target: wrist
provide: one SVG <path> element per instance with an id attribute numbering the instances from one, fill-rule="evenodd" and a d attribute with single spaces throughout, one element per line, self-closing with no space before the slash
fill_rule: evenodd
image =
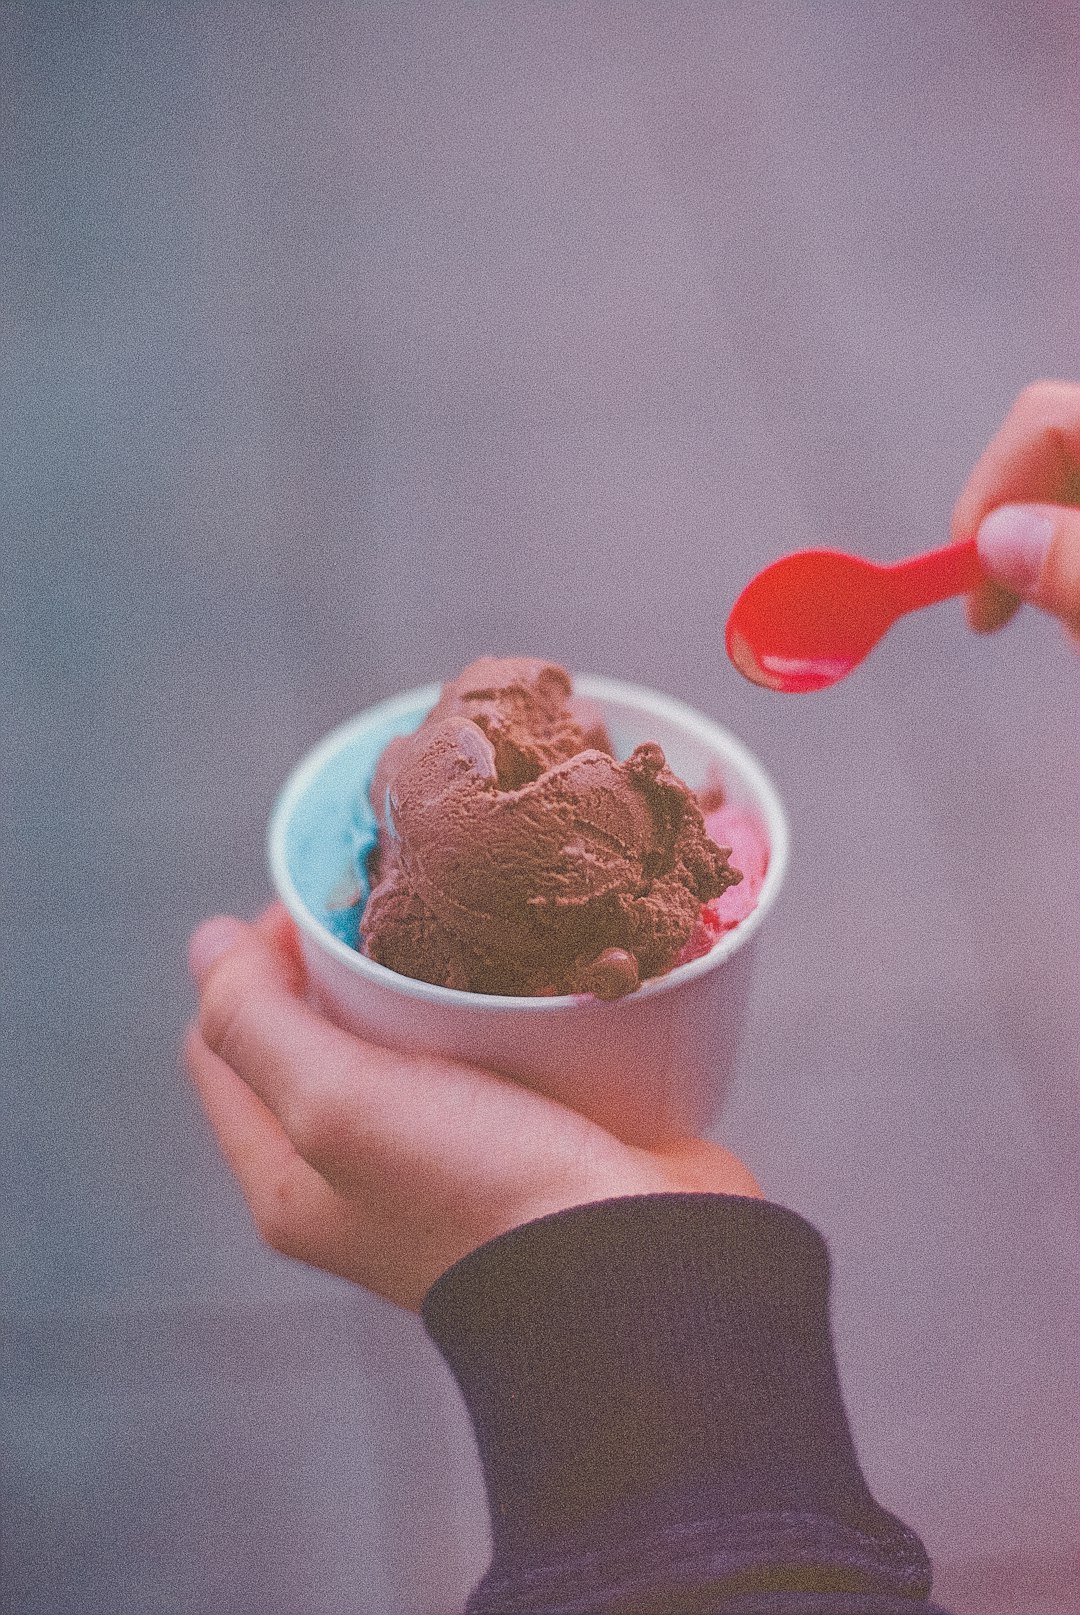
<path id="1" fill-rule="evenodd" d="M 515 1205 L 512 1223 L 492 1234 L 492 1238 L 555 1215 L 606 1202 L 669 1195 L 701 1194 L 763 1200 L 763 1191 L 749 1169 L 729 1151 L 709 1141 L 687 1137 L 656 1149 L 625 1145 L 604 1134 L 604 1147 L 590 1155 L 582 1154 L 559 1180 L 538 1186 Z"/>

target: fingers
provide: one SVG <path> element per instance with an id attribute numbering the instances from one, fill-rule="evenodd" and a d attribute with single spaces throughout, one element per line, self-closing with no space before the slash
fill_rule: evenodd
<path id="1" fill-rule="evenodd" d="M 984 516 L 999 505 L 1035 503 L 1066 504 L 1077 502 L 1080 491 L 1080 386 L 1071 383 L 1042 381 L 1025 388 L 1017 398 L 1002 425 L 975 466 L 956 505 L 952 521 L 952 541 L 961 542 L 974 537 Z"/>
<path id="2" fill-rule="evenodd" d="M 386 1050 L 340 1030 L 311 1009 L 301 996 L 302 974 L 284 918 L 271 910 L 253 926 L 221 916 L 196 931 L 188 950 L 199 993 L 198 1027 L 189 1034 L 185 1057 L 205 1109 L 264 1238 L 277 1249 L 365 1284 L 390 1300 L 413 1307 L 439 1273 L 471 1249 L 523 1222 L 588 1201 L 682 1186 L 750 1194 L 760 1191 L 744 1168 L 719 1147 L 702 1145 L 671 1159 L 632 1149 L 567 1107 L 499 1075 L 458 1061 Z"/>
<path id="3" fill-rule="evenodd" d="M 193 937 L 188 951 L 199 992 L 198 1030 L 205 1047 L 242 1079 L 277 1121 L 297 1152 L 320 1173 L 340 1155 L 341 1112 L 345 1097 L 356 1094 L 363 1044 L 324 1020 L 301 998 L 302 977 L 281 917 L 270 909 L 253 927 L 223 916 L 205 923 Z"/>
<path id="4" fill-rule="evenodd" d="M 1080 509 L 1046 504 L 1004 505 L 990 512 L 979 525 L 977 540 L 980 558 L 993 579 L 1017 599 L 1030 602 L 1058 617 L 1073 634 L 1080 633 Z"/>
<path id="5" fill-rule="evenodd" d="M 260 1236 L 275 1250 L 301 1260 L 326 1265 L 325 1257 L 344 1213 L 332 1189 L 297 1153 L 275 1117 L 235 1072 L 207 1047 L 195 1027 L 189 1028 L 184 1047 L 185 1065 L 228 1165 L 235 1174 Z"/>
<path id="6" fill-rule="evenodd" d="M 306 984 L 306 972 L 297 927 L 282 902 L 278 901 L 268 906 L 255 920 L 255 928 L 278 954 L 296 993 L 301 995 Z"/>
<path id="7" fill-rule="evenodd" d="M 477 1128 L 505 1123 L 511 1134 L 530 1120 L 541 1140 L 545 1139 L 544 1118 L 558 1113 L 562 1129 L 589 1127 L 582 1119 L 494 1074 L 453 1061 L 406 1055 L 369 1044 L 329 1023 L 302 1000 L 290 962 L 267 938 L 279 921 L 272 914 L 254 927 L 221 918 L 209 922 L 193 936 L 190 951 L 199 988 L 198 1028 L 203 1043 L 246 1084 L 275 1118 L 297 1154 L 335 1188 L 349 1194 L 358 1189 L 369 1199 L 408 1192 L 406 1185 L 478 1172 Z"/>
<path id="8" fill-rule="evenodd" d="M 254 928 L 275 954 L 291 991 L 300 995 L 305 985 L 306 971 L 296 926 L 282 902 L 275 902 L 264 909 L 254 922 Z M 200 925 L 189 941 L 188 954 L 189 969 L 197 985 L 221 955 L 244 937 L 248 928 L 243 922 L 229 915 L 218 915 Z"/>
<path id="9" fill-rule="evenodd" d="M 1025 599 L 1060 617 L 1075 634 L 1080 614 L 1080 560 L 1076 522 L 1070 507 L 1080 504 L 1080 385 L 1043 381 L 1024 389 L 970 476 L 953 514 L 952 537 L 956 543 L 977 537 L 980 556 L 989 576 L 967 603 L 971 627 L 987 633 L 1004 625 Z"/>
<path id="10" fill-rule="evenodd" d="M 967 614 L 969 625 L 978 633 L 991 633 L 1003 627 L 1018 611 L 1022 603 L 1020 597 L 991 577 L 987 577 L 972 594 L 967 597 Z"/>
<path id="11" fill-rule="evenodd" d="M 1030 599 L 1037 605 L 1059 617 L 1075 640 L 1080 640 L 1080 510 L 1071 509 L 1050 511 L 1054 530 L 1044 563 Z"/>

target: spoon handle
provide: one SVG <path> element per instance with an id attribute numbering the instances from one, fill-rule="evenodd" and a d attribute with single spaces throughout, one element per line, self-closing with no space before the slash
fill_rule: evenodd
<path id="1" fill-rule="evenodd" d="M 888 568 L 897 609 L 903 613 L 936 603 L 954 596 L 971 592 L 983 578 L 984 572 L 978 559 L 975 539 L 953 544 L 893 564 Z"/>

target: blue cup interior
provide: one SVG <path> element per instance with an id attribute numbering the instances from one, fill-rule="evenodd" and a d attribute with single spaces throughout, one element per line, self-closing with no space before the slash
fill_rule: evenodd
<path id="1" fill-rule="evenodd" d="M 388 716 L 360 732 L 311 773 L 294 800 L 285 833 L 285 858 L 297 892 L 310 912 L 350 949 L 358 946 L 360 919 L 369 891 L 365 864 L 377 838 L 376 819 L 369 800 L 369 789 L 378 759 L 391 739 L 414 732 L 434 703 L 434 697 L 409 713 Z"/>

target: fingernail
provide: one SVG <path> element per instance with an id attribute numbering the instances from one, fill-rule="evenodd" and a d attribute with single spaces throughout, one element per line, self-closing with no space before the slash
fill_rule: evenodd
<path id="1" fill-rule="evenodd" d="M 243 937 L 246 927 L 239 921 L 229 916 L 217 916 L 202 923 L 193 934 L 188 945 L 188 965 L 195 984 L 200 985 L 214 963 Z"/>
<path id="2" fill-rule="evenodd" d="M 1053 520 L 1037 507 L 1020 505 L 1005 505 L 991 512 L 982 522 L 977 533 L 978 554 L 991 576 L 1023 598 L 1032 594 L 1042 573 L 1054 531 Z"/>

